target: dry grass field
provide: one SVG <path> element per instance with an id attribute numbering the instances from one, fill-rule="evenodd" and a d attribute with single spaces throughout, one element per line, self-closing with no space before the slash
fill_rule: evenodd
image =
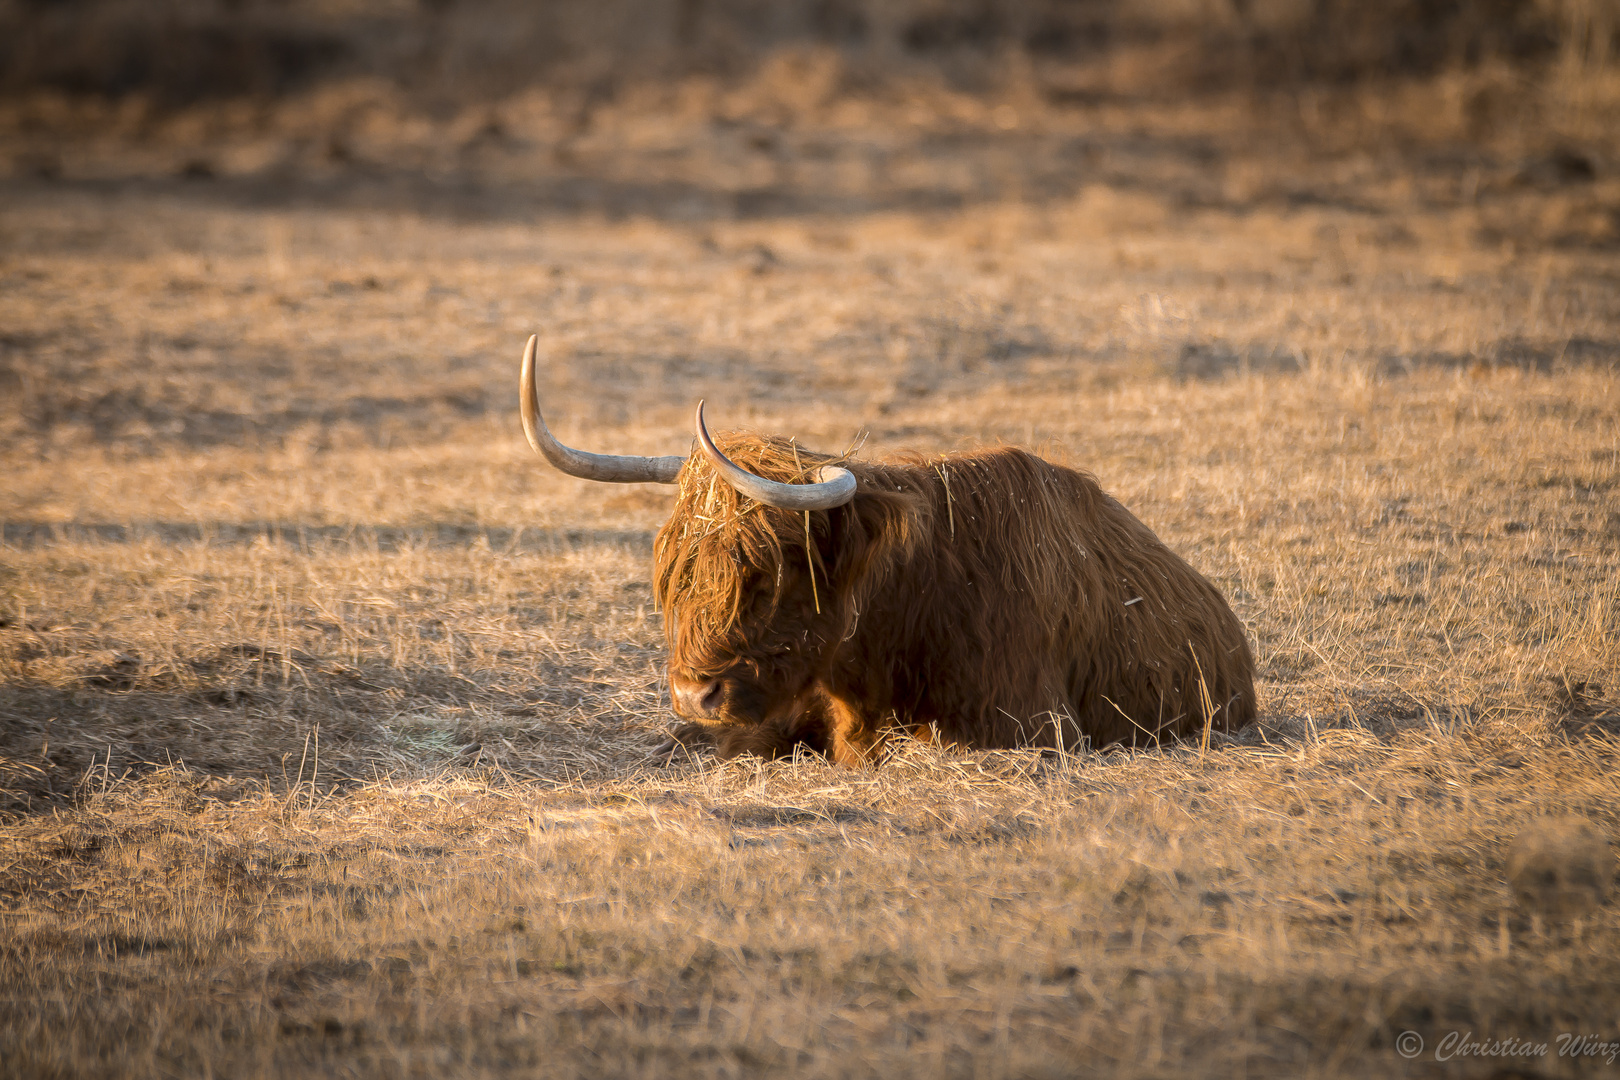
<path id="1" fill-rule="evenodd" d="M 1620 1027 L 1620 909 L 1604 902 L 1615 858 L 1543 851 L 1570 888 L 1508 878 L 1508 843 L 1538 816 L 1578 814 L 1613 836 L 1620 819 L 1620 188 L 1613 71 L 1566 70 L 1528 88 L 1504 68 L 1281 101 L 1220 93 L 1170 104 L 919 84 L 864 95 L 838 88 L 836 55 L 796 50 L 737 84 L 678 80 L 590 107 L 539 90 L 456 111 L 421 111 L 377 82 L 341 82 L 268 104 L 206 103 L 159 113 L 44 94 L 0 106 L 0 1068 L 7 1077 L 144 1076 L 1595 1076 L 1615 1074 Z M 517 358 L 531 331 L 550 357 L 540 383 L 554 431 L 575 446 L 630 453 L 686 453 L 697 397 L 717 427 L 754 427 L 865 455 L 1014 443 L 1087 470 L 1227 593 L 1259 657 L 1261 724 L 1211 745 L 1051 754 L 904 748 L 879 769 L 648 756 L 670 719 L 649 553 L 671 492 L 576 482 L 533 458 L 516 423 Z"/>

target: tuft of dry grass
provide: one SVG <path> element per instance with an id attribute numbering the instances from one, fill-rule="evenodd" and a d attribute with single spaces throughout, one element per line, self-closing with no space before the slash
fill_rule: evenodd
<path id="1" fill-rule="evenodd" d="M 658 109 L 625 102 L 576 143 L 591 175 L 707 176 L 698 202 L 652 183 L 645 217 L 566 213 L 486 161 L 473 215 L 432 191 L 359 206 L 370 187 L 306 186 L 265 206 L 226 184 L 4 182 L 0 231 L 0 1054 L 8 1075 L 691 1075 L 1428 1075 L 1448 1033 L 1549 1043 L 1547 1055 L 1491 1064 L 1573 1077 L 1603 1059 L 1558 1057 L 1558 1036 L 1613 1038 L 1620 917 L 1608 902 L 1575 916 L 1519 906 L 1507 844 L 1543 816 L 1574 815 L 1615 836 L 1620 718 L 1620 271 L 1610 230 L 1617 182 L 1503 138 L 1465 162 L 1417 151 L 1346 152 L 1385 91 L 1367 92 L 1362 120 L 1302 106 L 1304 131 L 1258 148 L 1216 105 L 1051 111 L 1010 143 L 989 101 L 941 94 L 858 115 L 852 97 L 807 110 L 771 167 L 698 107 L 697 162 L 657 150 Z M 951 753 L 914 745 L 870 773 L 798 762 L 646 761 L 665 724 L 662 636 L 650 589 L 651 543 L 672 494 L 572 481 L 532 460 L 513 409 L 519 349 L 532 328 L 551 353 L 542 389 L 559 438 L 609 453 L 685 453 L 691 403 L 818 450 L 937 451 L 1012 441 L 1087 470 L 1228 594 L 1257 646 L 1262 720 L 1251 732 L 1147 753 Z M 173 150 L 160 132 L 146 160 L 102 142 L 67 148 L 127 179 Z M 703 210 L 753 185 L 782 197 L 744 214 Z M 848 204 L 794 200 L 815 189 L 861 196 Z M 1410 1062 L 1395 1047 L 1406 1031 L 1428 1047 Z M 1051 189 L 1054 161 L 1084 180 Z"/>

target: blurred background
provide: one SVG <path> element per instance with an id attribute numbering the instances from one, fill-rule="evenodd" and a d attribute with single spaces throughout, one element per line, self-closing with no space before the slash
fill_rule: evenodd
<path id="1" fill-rule="evenodd" d="M 1380 178 L 1376 161 L 1305 184 L 1304 163 L 1356 154 L 1396 154 L 1433 183 L 1428 195 L 1474 202 L 1503 187 L 1586 184 L 1612 168 L 1614 116 L 1620 112 L 1620 1 L 1604 0 L 603 0 L 589 4 L 491 0 L 7 0 L 0 2 L 0 174 L 27 180 L 171 179 L 244 185 L 262 194 L 302 185 L 408 198 L 439 197 L 498 212 L 503 193 L 531 206 L 699 218 L 958 206 L 976 200 L 1067 198 L 1086 183 L 1145 184 L 1190 206 L 1348 198 Z M 1553 225 L 1568 243 L 1610 243 L 1617 235 L 1612 207 Z M 1235 162 L 1257 157 L 1281 162 L 1278 170 Z"/>

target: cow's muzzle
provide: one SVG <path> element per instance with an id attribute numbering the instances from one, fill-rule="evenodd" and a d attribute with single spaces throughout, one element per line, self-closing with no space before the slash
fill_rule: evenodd
<path id="1" fill-rule="evenodd" d="M 681 715 L 702 719 L 717 719 L 726 696 L 722 680 L 714 679 L 703 683 L 676 677 L 671 677 L 671 693 L 674 710 Z"/>

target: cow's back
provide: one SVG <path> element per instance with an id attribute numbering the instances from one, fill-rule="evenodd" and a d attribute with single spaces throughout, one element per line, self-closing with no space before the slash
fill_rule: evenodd
<path id="1" fill-rule="evenodd" d="M 1010 448 L 879 469 L 876 482 L 902 483 L 924 496 L 924 520 L 909 556 L 871 596 L 844 655 L 865 659 L 841 667 L 856 682 L 844 692 L 905 726 L 933 724 L 945 740 L 978 746 L 1075 745 L 1081 735 L 1095 743 L 1148 743 L 1201 730 L 1206 714 L 1200 678 L 1217 728 L 1239 727 L 1254 717 L 1253 661 L 1241 626 L 1219 592 L 1088 475 Z"/>

